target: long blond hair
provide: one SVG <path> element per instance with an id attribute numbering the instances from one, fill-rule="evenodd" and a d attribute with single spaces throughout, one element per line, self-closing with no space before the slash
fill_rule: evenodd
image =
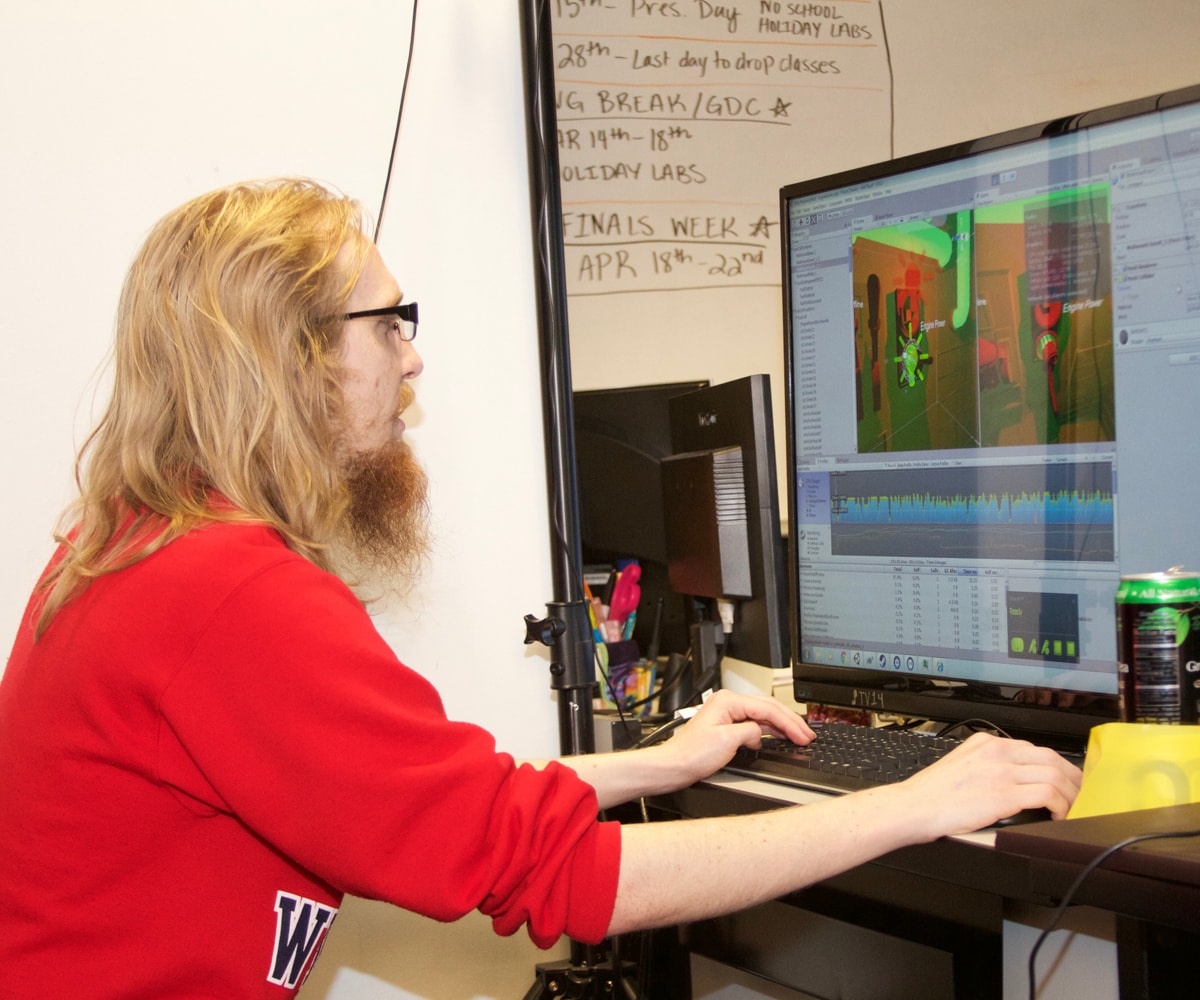
<path id="1" fill-rule="evenodd" d="M 336 352 L 340 314 L 366 259 L 362 211 L 356 203 L 308 180 L 286 179 L 225 187 L 186 203 L 156 224 L 131 266 L 119 302 L 114 349 L 114 385 L 108 409 L 81 449 L 75 466 L 79 497 L 64 515 L 56 535 L 66 551 L 45 579 L 37 632 L 42 633 L 59 609 L 97 577 L 137 562 L 204 520 L 250 520 L 276 527 L 290 547 L 323 568 L 330 568 L 328 545 L 347 502 L 336 449 L 340 401 Z M 333 266 L 342 246 L 359 247 L 350 265 Z"/>

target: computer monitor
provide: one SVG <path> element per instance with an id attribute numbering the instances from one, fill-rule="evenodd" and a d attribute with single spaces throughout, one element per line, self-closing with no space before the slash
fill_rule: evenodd
<path id="1" fill-rule="evenodd" d="M 583 563 L 599 568 L 612 567 L 624 560 L 637 559 L 641 568 L 641 600 L 633 636 L 644 656 L 649 651 L 659 599 L 662 603 L 658 648 L 664 653 L 684 653 L 688 649 L 690 612 L 686 599 L 669 588 L 666 544 L 662 505 L 662 460 L 672 453 L 669 399 L 708 385 L 706 379 L 656 384 L 576 391 L 572 396 L 576 474 Z"/>
<path id="2" fill-rule="evenodd" d="M 785 668 L 789 663 L 784 544 L 781 527 L 769 376 L 758 374 L 703 388 L 669 400 L 673 455 L 664 462 L 664 485 L 667 514 L 668 565 L 674 590 L 711 601 L 707 610 L 725 629 L 724 655 L 770 668 Z"/>
<path id="3" fill-rule="evenodd" d="M 663 605 L 659 641 L 661 653 L 685 653 L 693 644 L 692 626 L 702 622 L 721 623 L 717 599 L 727 597 L 732 614 L 721 654 L 768 667 L 787 667 L 789 659 L 784 567 L 769 377 L 758 374 L 711 387 L 707 380 L 577 391 L 573 395 L 575 444 L 581 539 L 585 565 L 604 566 L 635 558 L 641 566 L 641 600 L 634 635 L 643 654 L 648 651 L 659 599 Z M 737 540 L 733 558 L 742 562 L 742 574 L 737 588 L 726 595 L 692 583 L 696 575 L 680 575 L 680 563 L 691 555 L 680 548 L 680 539 L 693 540 L 710 532 Z M 714 454 L 727 468 L 736 453 L 738 498 L 722 498 L 719 524 L 717 508 L 670 495 L 666 479 L 673 468 L 712 461 Z"/>
<path id="4" fill-rule="evenodd" d="M 1193 88 L 783 187 L 781 191 L 790 535 L 795 696 L 798 700 L 955 722 L 973 719 L 1049 743 L 1080 744 L 1094 724 L 1117 719 L 1115 594 L 1120 576 L 1200 565 L 1195 497 L 1200 494 L 1200 90 Z"/>

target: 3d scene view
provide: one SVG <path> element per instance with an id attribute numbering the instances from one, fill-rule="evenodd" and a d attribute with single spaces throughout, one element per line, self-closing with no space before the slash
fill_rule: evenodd
<path id="1" fill-rule="evenodd" d="M 1106 186 L 1097 184 L 858 233 L 853 244 L 854 338 L 859 452 L 885 452 L 1112 440 L 1114 428 L 1111 264 L 1109 250 L 1110 203 Z"/>

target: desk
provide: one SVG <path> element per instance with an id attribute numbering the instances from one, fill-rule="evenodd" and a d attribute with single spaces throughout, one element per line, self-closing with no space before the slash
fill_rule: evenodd
<path id="1" fill-rule="evenodd" d="M 751 910 L 679 928 L 679 946 L 815 996 L 851 1000 L 920 998 L 926 1000 L 1025 996 L 1024 984 L 1003 984 L 1005 916 L 1017 906 L 1055 907 L 1083 864 L 1031 857 L 998 847 L 992 830 L 899 850 L 844 874 Z M 1123 1000 L 1159 1000 L 1200 995 L 1193 969 L 1200 951 L 1200 885 L 1130 872 L 1101 869 L 1083 884 L 1077 902 L 1115 916 L 1119 997 Z M 720 774 L 703 783 L 648 801 L 652 818 L 663 819 L 741 814 L 820 800 L 821 794 L 761 780 Z M 681 984 L 659 995 L 689 997 L 691 984 Z M 1174 992 L 1183 972 L 1187 972 L 1187 992 Z"/>

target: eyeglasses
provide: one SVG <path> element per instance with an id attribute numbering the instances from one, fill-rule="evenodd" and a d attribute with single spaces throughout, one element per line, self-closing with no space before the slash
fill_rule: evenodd
<path id="1" fill-rule="evenodd" d="M 381 308 L 351 312 L 342 315 L 342 320 L 373 317 L 394 317 L 397 323 L 397 330 L 402 341 L 409 342 L 415 339 L 418 326 L 418 303 L 414 301 Z"/>

